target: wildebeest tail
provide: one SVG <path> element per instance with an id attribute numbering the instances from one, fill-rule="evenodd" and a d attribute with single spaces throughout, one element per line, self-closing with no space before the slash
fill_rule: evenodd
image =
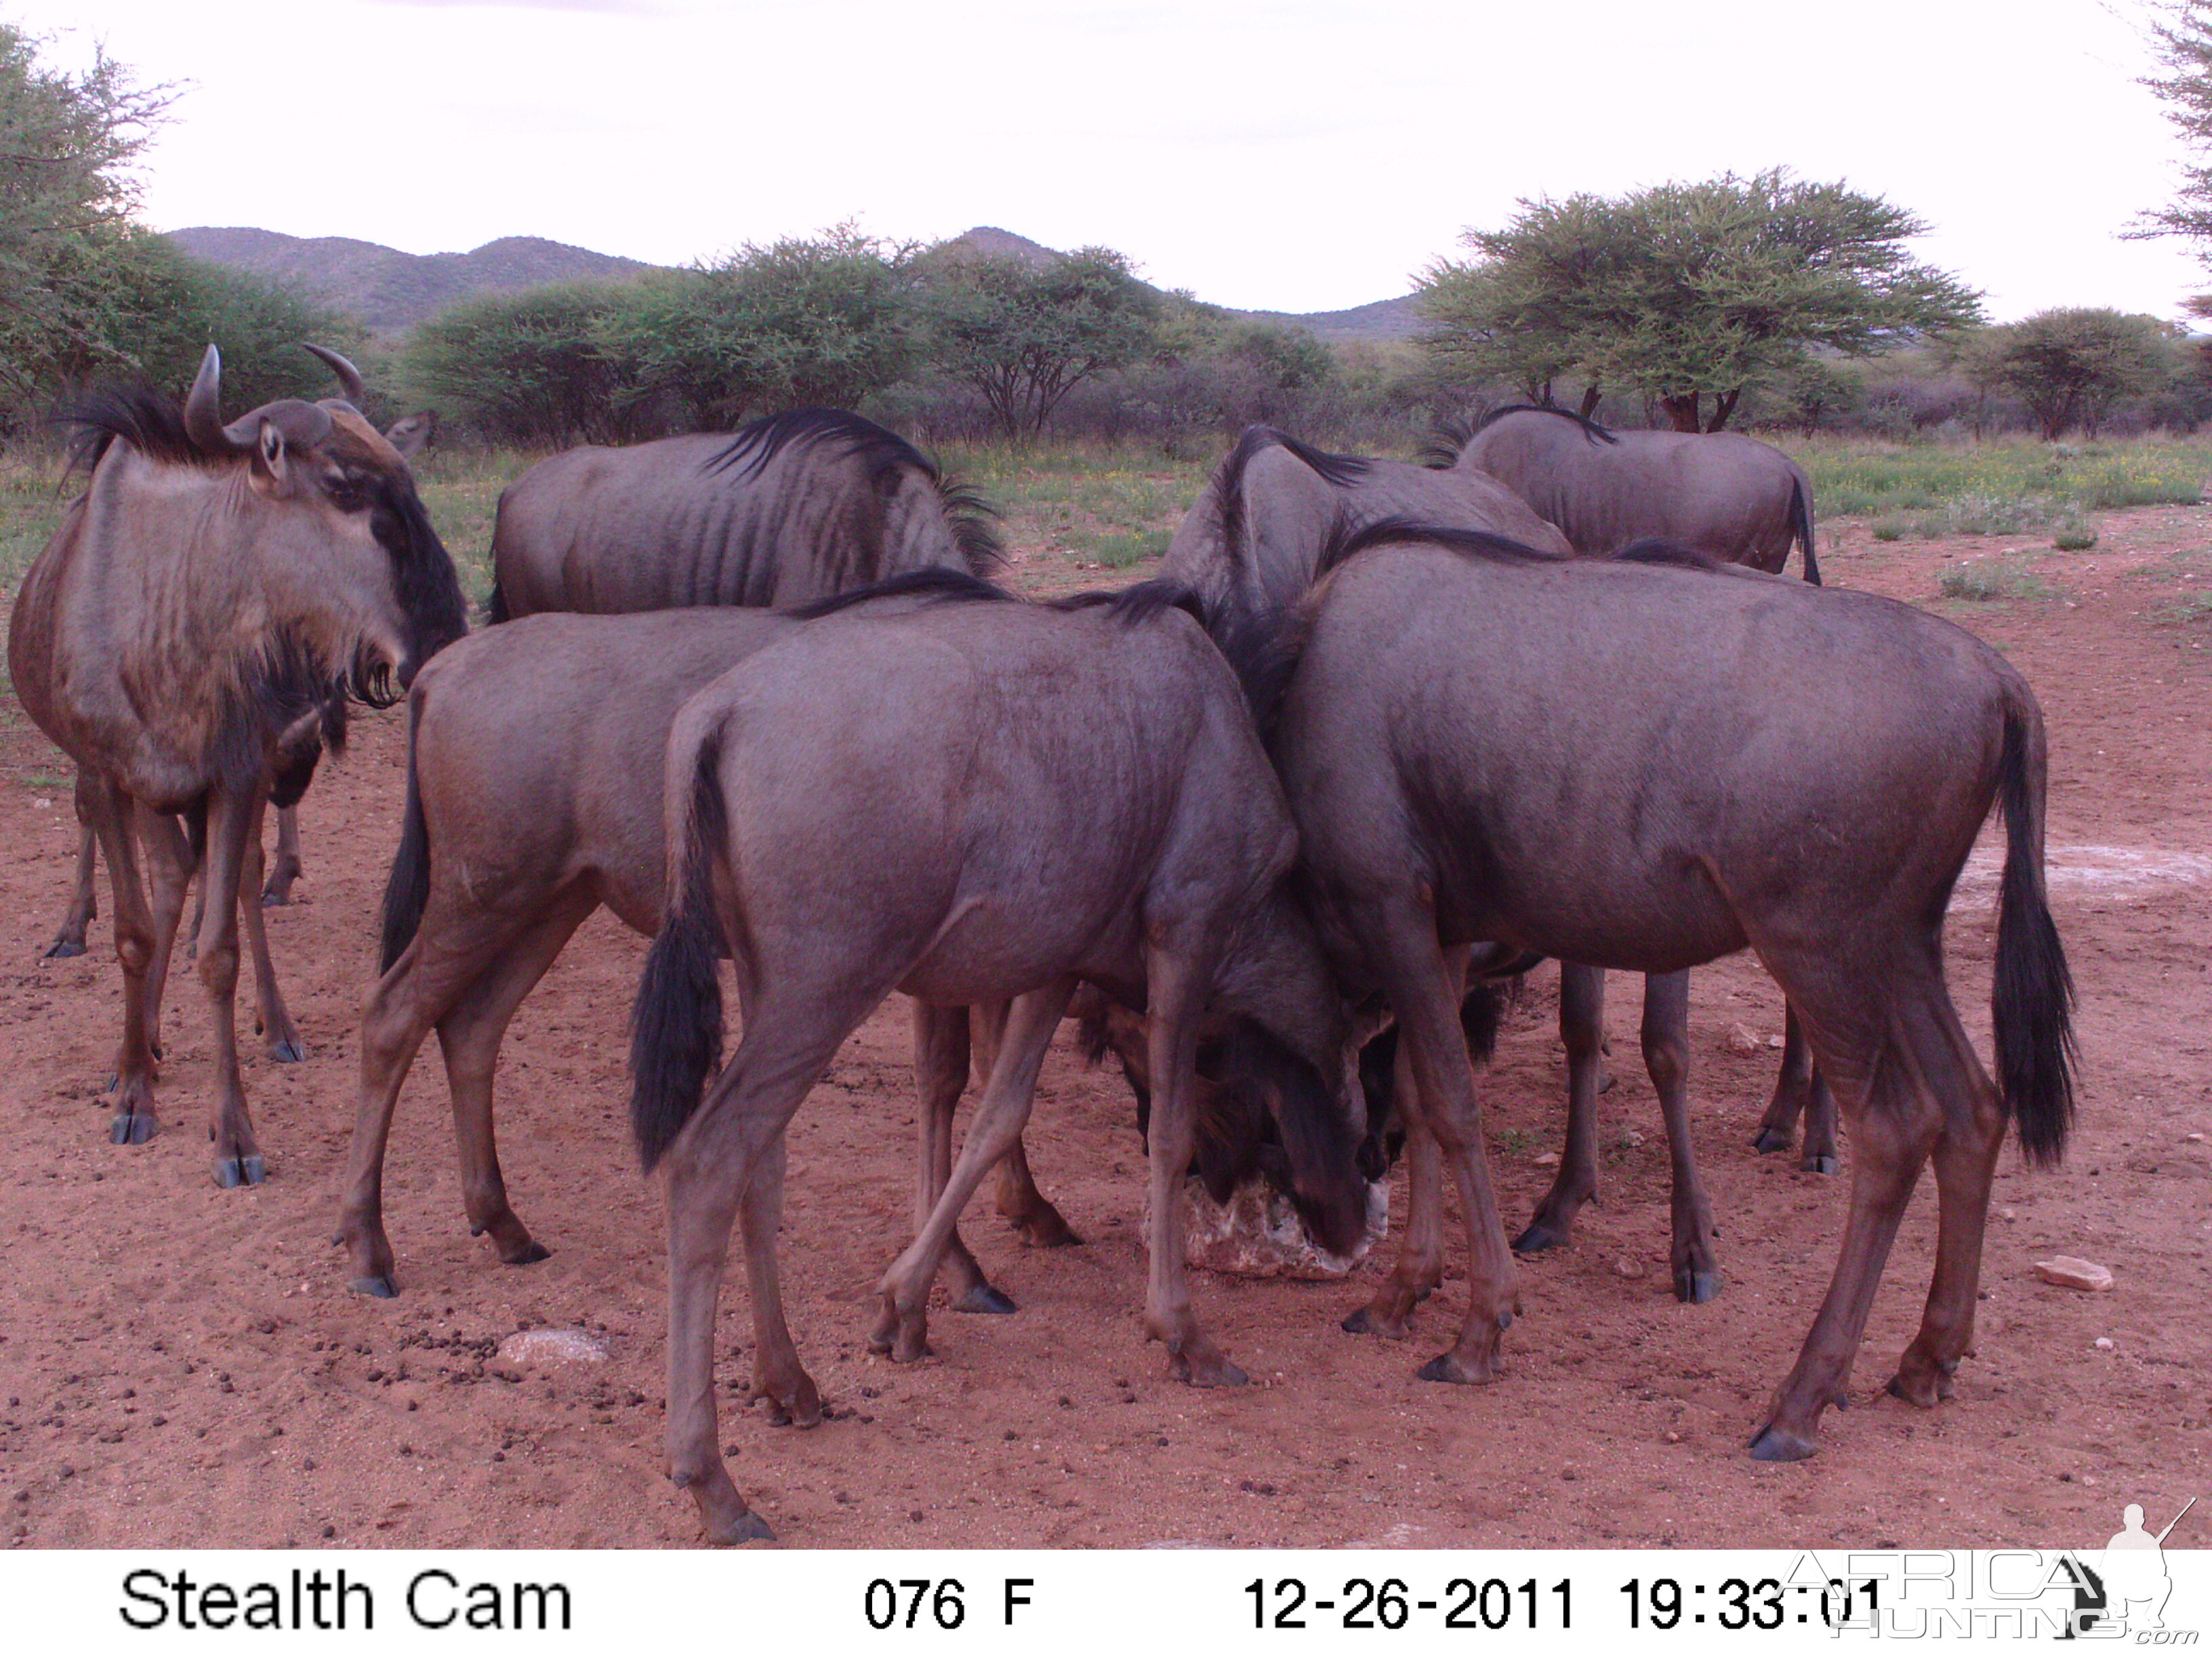
<path id="1" fill-rule="evenodd" d="M 721 1059 L 723 1012 L 717 962 L 723 942 L 714 908 L 713 875 L 717 852 L 726 836 L 718 775 L 722 731 L 718 723 L 704 732 L 690 763 L 691 791 L 678 844 L 670 849 L 670 887 L 663 922 L 647 957 L 634 1011 L 631 1032 L 632 1125 L 644 1167 L 652 1171 L 700 1105 L 707 1079 Z"/>
<path id="2" fill-rule="evenodd" d="M 421 799 L 416 763 L 416 738 L 422 700 L 419 695 L 410 699 L 410 726 L 402 836 L 387 882 L 383 901 L 380 973 L 388 972 L 416 936 L 427 904 L 429 885 L 429 864 L 426 820 Z"/>
<path id="3" fill-rule="evenodd" d="M 1791 509 L 1793 532 L 1802 550 L 1802 580 L 1812 585 L 1821 585 L 1815 550 L 1814 521 L 1808 488 L 1802 477 L 1793 477 Z"/>
<path id="4" fill-rule="evenodd" d="M 1365 1231 L 1366 1185 L 1355 1161 L 1356 1148 L 1348 1127 L 1340 1116 L 1320 1072 L 1254 1019 L 1237 1019 L 1230 1035 L 1224 1062 L 1224 1080 L 1233 1088 L 1250 1088 L 1269 1104 L 1291 1179 L 1291 1197 L 1314 1237 L 1333 1254 L 1349 1255 Z"/>
<path id="5" fill-rule="evenodd" d="M 495 575 L 487 604 L 485 619 L 488 625 L 496 625 L 511 620 L 507 602 L 501 586 Z"/>
<path id="6" fill-rule="evenodd" d="M 2048 908 L 2043 872 L 2045 744 L 2039 713 L 2029 700 L 2006 708 L 1998 792 L 2008 844 L 2001 881 L 1992 1001 L 2000 1090 L 2004 1109 L 2015 1121 L 2024 1154 L 2036 1164 L 2052 1165 L 2061 1157 L 2074 1114 L 2075 1044 L 2069 1018 L 2075 994 L 2063 950 Z"/>

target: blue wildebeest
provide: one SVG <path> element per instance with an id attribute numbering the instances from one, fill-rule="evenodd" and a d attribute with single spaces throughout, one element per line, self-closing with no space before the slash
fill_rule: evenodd
<path id="1" fill-rule="evenodd" d="M 346 702 L 340 696 L 325 706 L 321 720 L 303 721 L 277 760 L 270 801 L 277 809 L 277 853 L 260 888 L 260 902 L 266 907 L 289 903 L 291 886 L 302 872 L 296 804 L 325 747 L 343 747 Z M 88 927 L 96 914 L 96 840 L 86 805 L 79 802 L 80 839 L 73 898 L 52 942 L 42 954 L 49 958 L 66 958 L 84 953 Z M 429 446 L 435 430 L 435 411 L 425 410 L 400 418 L 384 432 L 386 440 L 403 459 L 411 463 Z M 310 347 L 337 371 L 345 398 L 358 404 L 366 391 L 357 374 L 343 357 Z"/>
<path id="2" fill-rule="evenodd" d="M 81 800 L 109 867 L 125 1001 L 113 1139 L 136 1144 L 155 1133 L 153 1015 L 194 858 L 173 814 L 187 816 L 204 851 L 198 968 L 216 1024 L 215 1175 L 223 1186 L 258 1182 L 265 1172 L 240 1087 L 234 1016 L 240 879 L 258 860 L 258 823 L 288 747 L 341 694 L 380 705 L 392 702 L 423 662 L 465 629 L 453 567 L 424 511 L 404 461 L 347 401 L 281 400 L 222 422 L 219 355 L 210 345 L 183 408 L 143 391 L 100 396 L 79 416 L 88 485 L 24 580 L 11 623 L 9 659 L 18 694 L 33 719 L 79 766 Z M 289 1026 L 270 978 L 259 986 L 272 1041 Z M 246 927 L 264 965 L 258 905 L 247 903 Z M 142 844 L 153 865 L 151 909 L 138 872 Z"/>
<path id="3" fill-rule="evenodd" d="M 904 1359 L 924 1352 L 926 1295 L 960 1207 L 1021 1130 L 1042 1056 L 1079 978 L 1148 1011 L 1151 1079 L 1149 1331 L 1166 1345 L 1175 1374 L 1199 1386 L 1244 1380 L 1197 1325 L 1183 1272 L 1181 1193 L 1192 1154 L 1196 1048 L 1209 1019 L 1234 1019 L 1224 1072 L 1280 1099 L 1286 1145 L 1328 1181 L 1321 1231 L 1347 1239 L 1364 1223 L 1364 1188 L 1353 1167 L 1348 1017 L 1301 910 L 1284 886 L 1297 838 L 1236 678 L 1195 623 L 1150 584 L 1098 603 L 1032 606 L 982 592 L 896 616 L 861 608 L 827 616 L 746 659 L 678 713 L 666 752 L 669 904 L 641 985 L 633 1040 L 633 1120 L 647 1168 L 667 1167 L 670 1261 L 669 1459 L 718 1543 L 769 1535 L 732 1484 L 717 1444 L 713 1342 L 717 1294 L 732 1221 L 741 1224 L 756 1340 L 753 1394 L 800 1424 L 820 1419 L 821 1403 L 782 1319 L 776 1258 L 787 1124 L 845 1036 L 895 988 L 936 1006 L 1012 1005 L 973 1125 L 921 1233 L 884 1275 L 874 1344 Z M 702 1101 L 721 1043 L 718 953 L 729 951 L 744 1017 L 742 1042 Z"/>
<path id="4" fill-rule="evenodd" d="M 1890 1386 L 1906 1401 L 1933 1405 L 1970 1346 L 1990 1183 L 2008 1122 L 2038 1163 L 2060 1156 L 2073 1110 L 2070 980 L 2043 889 L 2045 737 L 2033 693 L 2002 656 L 1960 628 L 1895 601 L 1783 580 L 1653 544 L 1608 560 L 1561 560 L 1491 538 L 1386 523 L 1338 541 L 1291 631 L 1275 720 L 1271 744 L 1300 833 L 1301 875 L 1346 988 L 1379 991 L 1405 1034 L 1413 1104 L 1455 1176 L 1468 1222 L 1470 1306 L 1457 1343 L 1422 1370 L 1433 1381 L 1487 1381 L 1519 1301 L 1517 1272 L 1498 1221 L 1458 1012 L 1464 945 L 1491 940 L 1602 968 L 1670 975 L 1748 945 L 1783 987 L 1855 1134 L 1850 1213 L 1828 1297 L 1752 1447 L 1762 1460 L 1810 1455 L 1824 1407 L 1841 1402 L 1879 1276 L 1920 1167 L 1933 1158 L 1939 1193 L 1938 1245 L 1924 1318 Z M 1993 1004 L 1999 1081 L 1993 1087 L 1961 1028 L 1944 982 L 1941 931 L 1955 878 L 1994 804 L 2009 838 L 2000 890 Z M 1435 1282 L 1431 1263 L 1404 1260 L 1378 1303 L 1398 1321 Z"/>
<path id="5" fill-rule="evenodd" d="M 1607 556 L 1639 541 L 1658 538 L 1727 562 L 1778 574 L 1793 544 L 1802 550 L 1803 579 L 1820 584 L 1811 486 L 1802 468 L 1782 451 L 1741 434 L 1613 430 L 1583 416 L 1548 406 L 1520 405 L 1495 410 L 1431 452 L 1438 468 L 1492 477 L 1557 526 L 1582 556 Z M 1563 1036 L 1569 1032 L 1571 1100 L 1567 1150 L 1557 1178 L 1516 1249 L 1540 1251 L 1565 1243 L 1580 1206 L 1595 1193 L 1595 1108 L 1604 978 L 1584 968 L 1563 968 Z M 1786 1020 L 1784 1053 L 1774 1094 L 1753 1143 L 1762 1153 L 1789 1148 L 1801 1113 L 1807 1118 L 1802 1167 L 1826 1174 L 1837 1168 L 1834 1107 L 1813 1066 L 1794 1011 Z M 1647 981 L 1644 1024 L 1646 1061 L 1663 1101 L 1686 1094 L 1687 986 L 1662 978 Z M 1702 1301 L 1719 1287 L 1709 1240 L 1702 1233 L 1685 1255 L 1678 1214 L 1675 1273 L 1678 1295 Z"/>

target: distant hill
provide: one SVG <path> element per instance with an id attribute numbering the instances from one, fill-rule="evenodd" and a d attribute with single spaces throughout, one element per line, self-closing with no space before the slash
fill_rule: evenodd
<path id="1" fill-rule="evenodd" d="M 410 254 L 380 245 L 344 238 L 303 239 L 256 228 L 200 227 L 171 233 L 171 239 L 196 257 L 277 280 L 354 314 L 379 333 L 398 332 L 453 302 L 483 294 L 514 292 L 574 280 L 617 280 L 644 274 L 653 266 L 532 236 L 501 238 L 465 253 Z"/>
<path id="2" fill-rule="evenodd" d="M 198 227 L 171 233 L 172 240 L 196 257 L 277 280 L 352 313 L 379 334 L 396 334 L 460 300 L 579 280 L 623 280 L 656 269 L 641 262 L 533 237 L 505 237 L 465 253 L 414 255 L 370 242 L 336 237 L 305 239 L 257 228 Z M 1328 342 L 1392 341 L 1412 338 L 1420 322 L 1411 295 L 1339 311 L 1303 314 L 1222 307 L 1234 316 L 1306 328 Z M 967 254 L 1014 258 L 1039 270 L 1065 256 L 1055 250 L 998 227 L 978 226 L 937 246 L 933 256 Z"/>

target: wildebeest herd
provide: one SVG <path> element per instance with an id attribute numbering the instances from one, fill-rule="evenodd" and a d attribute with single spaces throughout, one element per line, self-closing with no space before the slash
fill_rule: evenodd
<path id="1" fill-rule="evenodd" d="M 495 529 L 492 624 L 469 635 L 454 568 L 417 495 L 401 441 L 362 418 L 359 375 L 327 351 L 342 398 L 272 403 L 225 423 L 214 347 L 185 401 L 118 392 L 80 411 L 83 490 L 21 586 L 10 628 L 10 670 L 27 712 L 77 765 L 79 817 L 109 867 L 124 997 L 113 1139 L 152 1136 L 164 976 L 195 873 L 203 890 L 195 957 L 216 1028 L 215 1176 L 226 1187 L 266 1177 L 240 1086 L 233 1008 L 242 917 L 271 1054 L 296 1056 L 255 898 L 264 809 L 295 801 L 349 701 L 408 703 L 407 798 L 362 1028 L 357 1124 L 336 1231 L 357 1291 L 399 1293 L 380 1181 L 393 1103 L 422 1040 L 437 1031 L 453 1099 L 468 1223 L 514 1264 L 545 1254 L 510 1206 L 493 1141 L 492 1084 L 507 1024 L 581 923 L 603 903 L 653 942 L 632 1018 L 633 1127 L 647 1168 L 667 1171 L 670 1468 L 716 1542 L 769 1536 L 722 1464 L 713 1381 L 715 1309 L 732 1225 L 741 1239 L 755 1332 L 753 1392 L 778 1422 L 818 1422 L 823 1405 L 784 1322 L 776 1261 L 787 1124 L 845 1038 L 894 989 L 913 998 L 919 1114 L 914 1242 L 883 1274 L 871 1345 L 899 1361 L 926 1352 L 927 1297 L 942 1264 L 956 1307 L 1012 1312 L 957 1235 L 960 1211 L 991 1169 L 1038 1243 L 1070 1236 L 1030 1176 L 1020 1139 L 1047 1046 L 1079 997 L 1115 1032 L 1148 1113 L 1148 1330 L 1194 1386 L 1244 1382 L 1194 1310 L 1184 1261 L 1183 1182 L 1271 1182 L 1327 1249 L 1348 1249 L 1401 1144 L 1410 1200 L 1395 1269 L 1345 1328 L 1396 1334 L 1443 1279 L 1443 1172 L 1458 1186 L 1468 1237 L 1464 1322 L 1424 1378 L 1490 1382 L 1519 1304 L 1514 1254 L 1560 1243 L 1591 1191 L 1602 971 L 1645 974 L 1644 1049 L 1674 1145 L 1675 1293 L 1701 1302 L 1720 1289 L 1711 1217 L 1684 1126 L 1687 971 L 1748 945 L 1787 996 L 1792 1038 L 1759 1147 L 1788 1146 L 1803 1111 L 1808 1168 L 1836 1168 L 1835 1114 L 1850 1127 L 1850 1211 L 1830 1291 L 1750 1449 L 1762 1460 L 1806 1457 L 1847 1377 L 1906 1198 L 1932 1158 L 1940 1199 L 1936 1261 L 1923 1319 L 1889 1387 L 1933 1406 L 1970 1346 L 1990 1180 L 2008 1121 L 2031 1160 L 2057 1158 L 2072 1115 L 2071 983 L 2043 890 L 2045 732 L 2028 685 L 1972 635 L 1900 603 L 1817 586 L 1809 486 L 1787 458 L 1751 441 L 1613 432 L 1553 409 L 1496 411 L 1427 466 L 1326 453 L 1264 428 L 1246 432 L 1183 520 L 1158 578 L 1118 592 L 1030 603 L 997 587 L 987 510 L 904 441 L 851 414 L 796 410 L 730 434 L 556 456 L 507 489 Z M 1571 1106 L 1559 1178 L 1510 1246 L 1493 1194 L 1477 1097 L 1487 978 L 1559 958 Z M 1940 929 L 1954 884 L 1993 805 L 2006 830 L 1994 972 L 1995 1082 L 1966 1040 L 1944 982 Z M 951 1122 L 974 1057 L 985 1081 L 957 1158 Z M 723 1062 L 722 961 L 735 981 L 742 1032 Z M 1794 541 L 1808 580 L 1777 574 Z"/>

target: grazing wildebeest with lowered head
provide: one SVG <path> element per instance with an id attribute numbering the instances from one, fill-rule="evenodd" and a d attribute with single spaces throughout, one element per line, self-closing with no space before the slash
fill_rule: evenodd
<path id="1" fill-rule="evenodd" d="M 347 401 L 281 400 L 222 422 L 219 354 L 210 345 L 182 410 L 148 392 L 113 392 L 94 398 L 80 416 L 88 486 L 24 580 L 10 624 L 10 669 L 31 718 L 78 764 L 88 814 L 109 867 L 126 995 L 113 1138 L 135 1144 L 155 1133 L 149 978 L 167 959 L 193 860 L 170 814 L 187 814 L 205 848 L 198 969 L 216 1019 L 215 1174 L 223 1186 L 259 1181 L 264 1170 L 240 1088 L 233 1013 L 240 884 L 286 741 L 339 694 L 388 704 L 429 656 L 465 631 L 458 580 L 401 458 Z M 142 840 L 153 862 L 154 905 L 150 915 L 137 866 Z M 247 905 L 249 931 L 260 926 L 258 905 Z"/>
<path id="2" fill-rule="evenodd" d="M 808 408 L 762 418 L 730 434 L 691 434 L 622 448 L 580 447 L 542 462 L 502 491 L 494 534 L 493 623 L 545 611 L 620 613 L 696 605 L 796 607 L 917 569 L 947 567 L 984 575 L 1000 556 L 981 503 L 898 435 L 851 413 Z"/>
<path id="3" fill-rule="evenodd" d="M 1149 1011 L 1151 1079 L 1149 1330 L 1166 1344 L 1174 1373 L 1197 1385 L 1240 1382 L 1243 1376 L 1198 1329 L 1182 1269 L 1181 1187 L 1189 1164 L 1195 1051 L 1206 1018 L 1236 1016 L 1226 1067 L 1282 1098 L 1286 1144 L 1331 1182 L 1322 1231 L 1349 1238 L 1364 1224 L 1364 1185 L 1354 1170 L 1346 1010 L 1285 880 L 1296 836 L 1234 676 L 1194 623 L 1151 584 L 1100 602 L 1049 609 L 979 594 L 898 616 L 834 614 L 750 656 L 684 707 L 666 757 L 669 908 L 641 986 L 633 1041 L 633 1119 L 647 1168 L 667 1164 L 671 1300 L 668 1443 L 672 1477 L 691 1492 L 715 1542 L 769 1535 L 731 1482 L 716 1440 L 713 1342 L 718 1284 L 733 1218 L 741 1221 L 756 1334 L 754 1394 L 802 1423 L 822 1412 L 781 1316 L 776 1259 L 786 1125 L 846 1036 L 895 988 L 943 1006 L 1012 1000 L 1005 1033 L 966 1140 L 927 1226 L 884 1277 L 875 1343 L 907 1359 L 923 1352 L 927 1286 L 960 1207 L 1021 1129 L 1042 1058 L 1079 977 Z M 729 951 L 744 1016 L 742 1042 L 702 1103 L 721 1036 L 717 953 Z"/>
<path id="4" fill-rule="evenodd" d="M 1485 537 L 1386 524 L 1344 539 L 1294 624 L 1272 745 L 1300 830 L 1300 873 L 1349 989 L 1378 989 L 1396 1014 L 1414 1079 L 1414 1105 L 1450 1161 L 1469 1220 L 1469 1310 L 1458 1342 L 1422 1371 L 1434 1381 L 1487 1381 L 1518 1301 L 1517 1273 L 1498 1219 L 1460 1024 L 1452 946 L 1488 939 L 1597 966 L 1666 975 L 1749 945 L 1794 1005 L 1856 1137 L 1850 1213 L 1833 1283 L 1795 1367 L 1752 1445 L 1763 1460 L 1810 1455 L 1824 1406 L 1840 1401 L 1882 1266 L 1920 1167 L 1933 1157 L 1939 1191 L 1938 1254 L 1923 1321 L 1890 1387 L 1909 1401 L 1934 1404 L 1970 1344 L 1990 1182 L 2008 1120 L 2036 1162 L 2059 1157 L 2072 1111 L 2070 981 L 2042 885 L 2045 738 L 2033 693 L 2001 655 L 1956 626 L 1890 599 L 1784 581 L 1663 547 L 1566 562 Z M 1942 928 L 1953 884 L 1993 803 L 2001 805 L 2009 842 L 2001 885 L 1993 1004 L 2000 1082 L 1993 1088 L 1959 1023 L 1942 977 Z M 1425 1286 L 1401 1275 L 1387 1292 L 1407 1306 Z"/>

